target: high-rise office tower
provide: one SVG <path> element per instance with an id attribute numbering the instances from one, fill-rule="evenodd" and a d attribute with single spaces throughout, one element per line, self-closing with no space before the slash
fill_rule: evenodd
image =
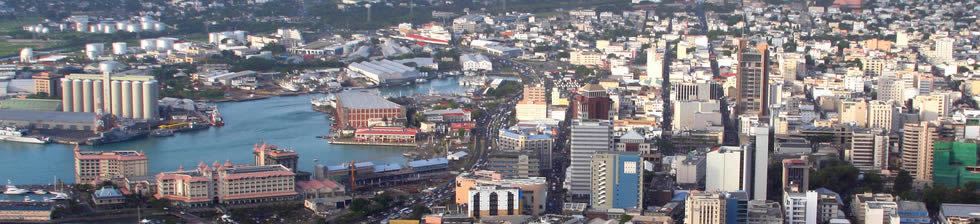
<path id="1" fill-rule="evenodd" d="M 857 168 L 863 172 L 870 173 L 878 173 L 883 170 L 887 170 L 889 147 L 889 135 L 881 129 L 860 129 L 852 131 L 852 137 L 850 149 L 845 153 L 845 159 L 853 164 Z"/>
<path id="2" fill-rule="evenodd" d="M 809 170 L 811 166 L 805 155 L 797 159 L 784 159 L 782 162 L 782 184 L 784 191 L 797 193 L 801 192 L 805 192 L 809 190 L 808 186 L 809 182 Z"/>
<path id="3" fill-rule="evenodd" d="M 954 44 L 955 40 L 953 38 L 946 37 L 940 38 L 935 40 L 935 54 L 936 62 L 941 63 L 950 63 L 954 61 L 953 52 L 954 54 Z"/>
<path id="4" fill-rule="evenodd" d="M 586 121 L 574 120 L 572 124 L 570 138 L 570 155 L 571 159 L 569 167 L 569 175 L 566 180 L 570 194 L 574 197 L 587 198 L 591 192 L 590 186 L 591 182 L 591 166 L 592 156 L 598 152 L 603 152 L 610 151 L 613 146 L 613 135 L 612 122 L 607 120 L 599 121 Z"/>
<path id="5" fill-rule="evenodd" d="M 605 152 L 596 154 L 592 157 L 591 164 L 592 177 L 591 184 L 591 202 L 592 208 L 603 210 L 612 208 L 631 209 L 638 209 L 643 208 L 642 197 L 643 199 L 643 161 L 639 153 L 635 152 Z"/>
<path id="6" fill-rule="evenodd" d="M 933 144 L 938 137 L 939 128 L 937 123 L 931 122 L 922 122 L 918 123 L 911 123 L 905 124 L 902 138 L 901 163 L 901 168 L 911 174 L 916 180 L 930 182 L 932 181 L 933 156 Z"/>
<path id="7" fill-rule="evenodd" d="M 724 195 L 720 193 L 710 192 L 694 192 L 689 195 L 685 201 L 685 209 L 684 224 L 725 224 L 727 211 L 726 201 Z"/>
<path id="8" fill-rule="evenodd" d="M 736 106 L 736 110 L 737 114 L 755 114 L 764 115 L 768 113 L 768 83 L 769 79 L 768 56 L 767 44 L 755 44 L 751 43 L 747 40 L 740 40 L 738 52 L 737 81 L 736 85 L 737 93 L 736 97 L 737 101 Z"/>

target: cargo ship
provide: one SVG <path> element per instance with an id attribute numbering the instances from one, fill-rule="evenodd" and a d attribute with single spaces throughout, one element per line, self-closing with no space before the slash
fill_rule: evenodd
<path id="1" fill-rule="evenodd" d="M 220 113 L 216 107 L 210 114 L 211 123 L 215 126 L 220 127 L 220 126 L 224 126 L 223 118 L 221 117 Z"/>
<path id="2" fill-rule="evenodd" d="M 45 137 L 41 137 L 27 136 L 24 134 L 24 130 L 18 129 L 14 127 L 6 127 L 0 130 L 0 140 L 14 142 L 42 144 L 49 143 L 50 139 Z"/>

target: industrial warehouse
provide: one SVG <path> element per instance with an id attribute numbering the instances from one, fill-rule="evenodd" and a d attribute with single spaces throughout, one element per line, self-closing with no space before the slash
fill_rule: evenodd
<path id="1" fill-rule="evenodd" d="M 388 60 L 379 60 L 381 61 L 359 62 L 353 63 L 348 66 L 349 72 L 359 74 L 377 85 L 383 85 L 401 83 L 414 80 L 417 78 L 421 77 L 418 71 L 411 67 L 395 62 Z"/>

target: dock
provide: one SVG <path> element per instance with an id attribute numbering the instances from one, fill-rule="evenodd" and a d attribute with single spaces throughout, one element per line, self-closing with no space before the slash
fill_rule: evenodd
<path id="1" fill-rule="evenodd" d="M 413 143 L 404 143 L 382 142 L 361 142 L 353 141 L 339 140 L 333 139 L 335 140 L 329 140 L 328 142 L 329 144 L 350 145 L 357 145 L 384 146 L 407 147 L 413 147 L 411 148 L 417 147 L 417 144 Z"/>

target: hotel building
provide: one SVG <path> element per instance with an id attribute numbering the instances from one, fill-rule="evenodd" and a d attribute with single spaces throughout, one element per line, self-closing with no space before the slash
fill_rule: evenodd
<path id="1" fill-rule="evenodd" d="M 223 165 L 216 162 L 210 167 L 201 162 L 196 169 L 187 171 L 181 167 L 177 171 L 163 172 L 156 176 L 158 189 L 155 197 L 159 199 L 168 199 L 189 207 L 205 207 L 213 203 L 230 204 L 244 204 L 293 200 L 297 199 L 297 193 L 295 189 L 295 173 L 288 168 L 282 165 L 250 166 L 235 166 L 227 161 Z"/>
<path id="2" fill-rule="evenodd" d="M 81 151 L 77 145 L 74 150 L 75 156 L 75 177 L 76 183 L 85 184 L 94 184 L 99 182 L 118 178 L 142 176 L 147 175 L 147 158 L 143 153 L 135 151 L 113 151 L 109 152 L 93 151 Z"/>

